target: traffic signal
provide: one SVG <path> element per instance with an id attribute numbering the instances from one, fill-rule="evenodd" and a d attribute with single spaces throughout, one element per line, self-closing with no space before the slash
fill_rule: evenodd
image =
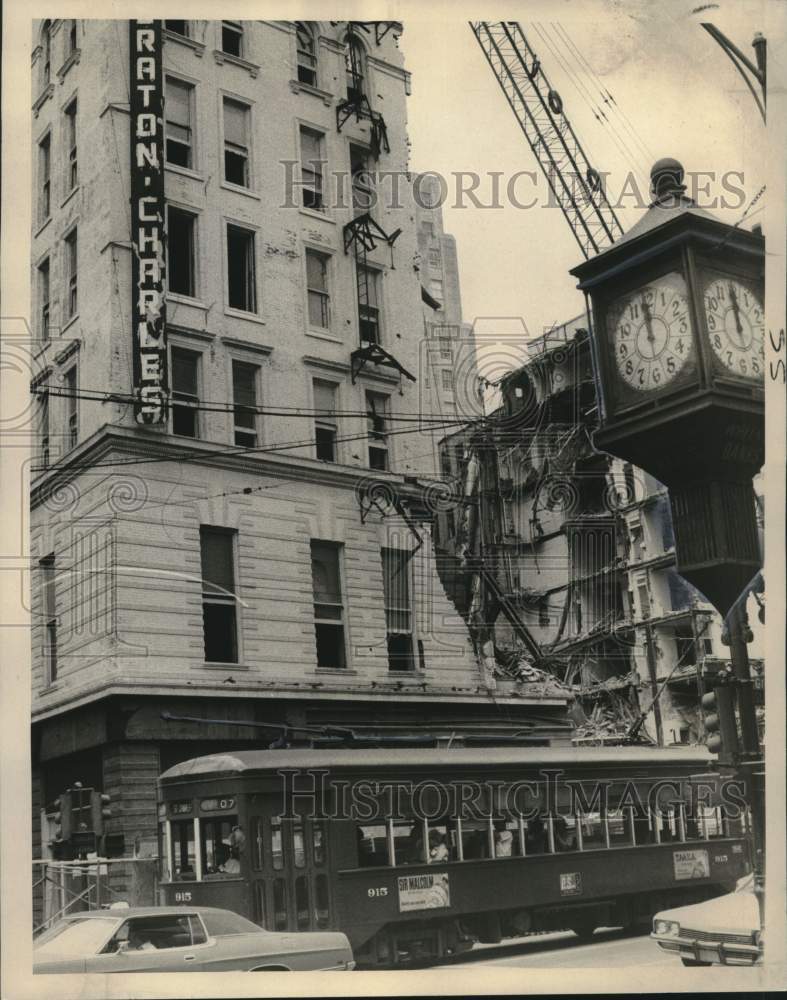
<path id="1" fill-rule="evenodd" d="M 707 737 L 705 742 L 709 750 L 721 758 L 732 761 L 738 753 L 739 747 L 734 692 L 730 684 L 717 682 L 713 690 L 703 695 L 701 700 Z"/>
<path id="2" fill-rule="evenodd" d="M 103 836 L 105 832 L 104 825 L 106 820 L 112 817 L 112 811 L 110 805 L 111 800 L 109 795 L 93 789 L 91 792 L 91 815 L 92 823 L 91 828 L 99 838 Z"/>
<path id="3" fill-rule="evenodd" d="M 72 810 L 71 795 L 69 791 L 65 791 L 62 795 L 53 801 L 54 811 L 55 833 L 53 844 L 57 844 L 70 841 L 72 829 Z"/>

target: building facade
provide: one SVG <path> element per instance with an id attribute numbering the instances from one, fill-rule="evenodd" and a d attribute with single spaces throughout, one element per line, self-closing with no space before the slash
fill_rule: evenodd
<path id="1" fill-rule="evenodd" d="M 306 741 L 338 723 L 370 736 L 506 734 L 531 721 L 544 739 L 566 739 L 565 694 L 524 684 L 490 698 L 464 622 L 445 593 L 432 555 L 429 474 L 434 478 L 432 428 L 424 425 L 420 391 L 424 321 L 416 212 L 407 172 L 406 97 L 409 86 L 396 24 L 171 21 L 131 36 L 128 22 L 59 20 L 34 23 L 32 121 L 35 161 L 32 276 L 36 363 L 37 449 L 32 482 L 31 523 L 33 638 L 33 855 L 46 858 L 55 825 L 50 802 L 76 780 L 111 796 L 106 829 L 119 853 L 156 853 L 156 776 L 175 762 L 218 748 Z M 169 372 L 163 423 L 140 423 L 139 375 Z M 145 170 L 163 175 L 165 205 L 131 197 Z M 130 117 L 131 100 L 154 100 L 163 94 L 163 122 Z M 378 197 L 376 170 L 403 179 L 399 199 Z M 166 271 L 164 299 L 133 282 L 135 259 L 143 279 Z M 134 354 L 157 325 L 160 368 Z M 151 237 L 134 227 L 149 215 L 164 236 L 146 257 Z M 130 37 L 143 53 L 130 61 Z M 164 50 L 158 79 L 154 48 Z"/>

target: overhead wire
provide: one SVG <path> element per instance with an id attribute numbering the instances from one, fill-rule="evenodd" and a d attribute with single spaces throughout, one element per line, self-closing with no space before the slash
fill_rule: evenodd
<path id="1" fill-rule="evenodd" d="M 586 74 L 598 88 L 604 102 L 610 110 L 617 114 L 623 126 L 628 128 L 629 133 L 652 164 L 655 157 L 654 153 L 642 138 L 626 114 L 599 76 L 597 72 L 584 54 L 569 35 L 566 28 L 559 22 L 554 22 L 557 32 L 562 34 L 568 46 L 573 50 L 580 65 L 584 67 Z"/>

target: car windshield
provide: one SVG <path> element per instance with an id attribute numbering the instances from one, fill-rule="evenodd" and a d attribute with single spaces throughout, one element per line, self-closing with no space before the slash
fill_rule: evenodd
<path id="1" fill-rule="evenodd" d="M 60 921 L 33 944 L 35 958 L 37 959 L 51 955 L 80 957 L 96 954 L 110 932 L 118 926 L 117 919 L 89 918 Z"/>

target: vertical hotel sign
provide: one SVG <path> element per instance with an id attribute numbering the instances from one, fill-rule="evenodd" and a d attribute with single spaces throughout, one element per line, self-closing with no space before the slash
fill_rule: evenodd
<path id="1" fill-rule="evenodd" d="M 130 112 L 132 283 L 133 363 L 135 418 L 138 424 L 161 424 L 167 420 L 167 372 L 164 241 L 165 237 L 163 80 L 162 69 L 162 20 L 131 20 L 129 24 L 130 72 Z"/>

